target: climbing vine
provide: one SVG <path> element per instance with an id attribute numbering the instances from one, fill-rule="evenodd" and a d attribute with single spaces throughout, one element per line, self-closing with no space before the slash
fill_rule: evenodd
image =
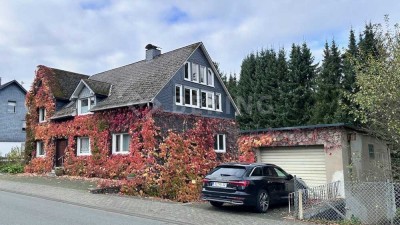
<path id="1" fill-rule="evenodd" d="M 342 135 L 340 128 L 333 128 L 327 129 L 316 128 L 314 129 L 294 130 L 286 131 L 274 131 L 252 134 L 243 134 L 238 140 L 238 146 L 240 153 L 239 160 L 245 162 L 255 162 L 256 158 L 255 149 L 261 147 L 287 146 L 312 145 L 323 145 L 326 152 L 330 154 L 334 150 L 340 149 L 342 140 L 341 141 Z"/>
<path id="2" fill-rule="evenodd" d="M 51 80 L 52 69 L 40 66 L 37 71 L 33 85 L 26 98 L 28 108 L 27 125 L 27 135 L 28 133 L 26 157 L 28 162 L 25 168 L 26 172 L 45 173 L 50 171 L 54 166 L 57 140 L 66 139 L 68 144 L 65 150 L 64 161 L 64 169 L 66 174 L 76 176 L 95 177 L 120 180 L 121 192 L 136 195 L 148 195 L 171 199 L 184 202 L 198 199 L 200 191 L 202 179 L 206 173 L 220 162 L 231 161 L 237 161 L 239 155 L 236 147 L 237 129 L 235 121 L 227 119 L 206 118 L 198 116 L 169 113 L 146 107 L 126 107 L 77 116 L 66 120 L 50 120 L 55 112 L 55 100 L 49 87 L 48 81 Z M 112 137 L 113 133 L 127 133 L 131 136 L 129 154 L 112 154 Z M 91 156 L 77 156 L 77 137 L 89 137 L 90 142 Z M 226 153 L 222 154 L 214 151 L 214 136 L 219 132 L 227 135 Z M 44 141 L 45 157 L 36 157 L 35 141 Z M 46 122 L 38 123 L 38 110 L 41 106 L 46 108 Z"/>

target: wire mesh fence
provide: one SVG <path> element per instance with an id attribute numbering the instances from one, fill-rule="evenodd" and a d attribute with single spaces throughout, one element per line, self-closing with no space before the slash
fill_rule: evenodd
<path id="1" fill-rule="evenodd" d="M 400 183 L 384 182 L 335 182 L 330 184 L 309 188 L 298 188 L 295 192 L 290 194 L 290 207 L 292 215 L 300 219 L 308 219 L 330 221 L 348 221 L 352 224 L 400 224 Z"/>

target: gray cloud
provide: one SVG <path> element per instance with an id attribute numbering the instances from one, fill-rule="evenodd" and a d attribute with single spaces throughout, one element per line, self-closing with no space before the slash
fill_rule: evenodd
<path id="1" fill-rule="evenodd" d="M 310 0 L 298 1 L 294 0 L 272 1 L 177 1 L 128 1 L 91 0 L 73 1 L 66 0 L 58 1 L 0 1 L 0 74 L 4 82 L 14 79 L 25 82 L 24 86 L 28 88 L 33 79 L 36 66 L 41 64 L 62 69 L 83 73 L 89 75 L 140 60 L 144 58 L 144 47 L 148 42 L 162 47 L 163 52 L 202 40 L 214 61 L 219 62 L 222 70 L 228 73 L 233 72 L 239 73 L 242 59 L 250 52 L 269 47 L 289 49 L 291 44 L 306 41 L 311 48 L 317 61 L 321 58 L 321 53 L 324 42 L 334 37 L 341 47 L 345 47 L 350 26 L 354 28 L 357 32 L 361 31 L 366 22 L 382 22 L 384 14 L 389 14 L 393 23 L 399 21 L 400 2 L 396 0 L 388 1 L 375 1 L 349 0 L 327 1 Z"/>

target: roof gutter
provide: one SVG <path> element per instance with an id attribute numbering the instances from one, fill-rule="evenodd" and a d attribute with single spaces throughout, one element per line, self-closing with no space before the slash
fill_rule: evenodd
<path id="1" fill-rule="evenodd" d="M 95 108 L 89 111 L 93 112 L 100 111 L 111 109 L 117 108 L 130 106 L 139 105 L 150 103 L 152 102 L 150 101 L 143 101 L 141 102 L 132 102 L 116 105 L 109 106 L 105 107 L 102 107 L 98 109 Z"/>
<path id="2" fill-rule="evenodd" d="M 351 129 L 357 131 L 364 132 L 368 132 L 365 129 L 351 125 L 352 124 L 341 123 L 338 123 L 334 124 L 320 124 L 314 125 L 300 126 L 290 127 L 270 128 L 263 129 L 247 130 L 243 130 L 238 133 L 243 134 L 252 134 L 265 133 L 278 131 L 282 131 L 301 130 L 310 129 L 329 128 L 337 128 L 341 127 Z"/>

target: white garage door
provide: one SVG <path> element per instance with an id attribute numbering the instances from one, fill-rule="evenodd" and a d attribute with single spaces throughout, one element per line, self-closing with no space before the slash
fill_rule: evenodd
<path id="1" fill-rule="evenodd" d="M 282 168 L 289 173 L 303 179 L 309 187 L 327 184 L 326 171 L 325 152 L 322 146 L 301 146 L 299 147 L 285 147 L 263 148 L 260 149 L 261 162 L 266 163 L 271 163 L 276 165 Z"/>

